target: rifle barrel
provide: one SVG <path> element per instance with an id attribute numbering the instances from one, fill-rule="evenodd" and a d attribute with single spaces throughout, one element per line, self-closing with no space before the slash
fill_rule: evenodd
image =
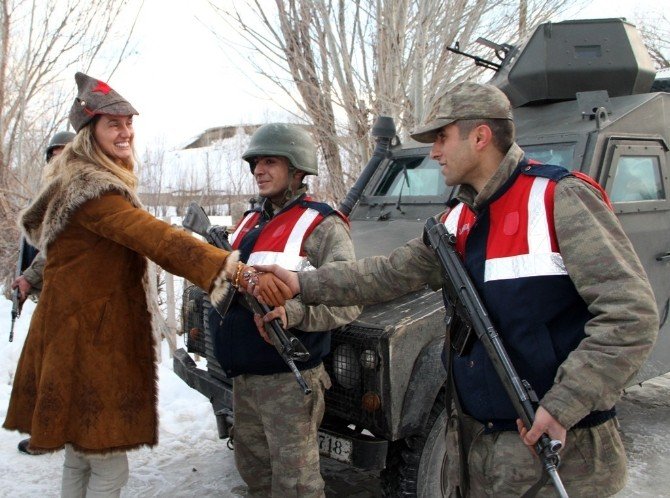
<path id="1" fill-rule="evenodd" d="M 20 298 L 20 289 L 17 287 L 12 293 L 11 328 L 10 326 L 9 342 L 13 342 L 13 337 L 14 327 L 16 319 L 20 317 L 22 305 Z M 21 277 L 23 270 L 23 265 L 25 254 L 25 240 L 23 236 L 21 236 L 19 242 L 19 250 L 15 274 L 15 278 Z"/>

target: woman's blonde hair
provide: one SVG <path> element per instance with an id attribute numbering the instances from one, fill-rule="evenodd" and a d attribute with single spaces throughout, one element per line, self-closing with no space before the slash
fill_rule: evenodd
<path id="1" fill-rule="evenodd" d="M 44 176 L 49 179 L 64 172 L 64 165 L 73 161 L 81 161 L 95 164 L 109 171 L 117 177 L 132 190 L 136 189 L 138 180 L 134 172 L 134 166 L 136 154 L 133 147 L 131 160 L 123 160 L 110 157 L 102 150 L 94 136 L 94 128 L 99 119 L 97 116 L 79 131 L 72 142 L 65 147 L 62 153 L 57 156 L 49 163 Z"/>

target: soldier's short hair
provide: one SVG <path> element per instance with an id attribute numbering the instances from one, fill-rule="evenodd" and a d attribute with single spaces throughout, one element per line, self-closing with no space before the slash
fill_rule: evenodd
<path id="1" fill-rule="evenodd" d="M 454 123 L 458 129 L 460 138 L 465 139 L 473 129 L 481 125 L 486 125 L 491 129 L 493 138 L 492 142 L 496 149 L 505 154 L 513 144 L 515 139 L 515 130 L 514 121 L 507 119 L 474 119 L 472 120 L 459 120 Z"/>

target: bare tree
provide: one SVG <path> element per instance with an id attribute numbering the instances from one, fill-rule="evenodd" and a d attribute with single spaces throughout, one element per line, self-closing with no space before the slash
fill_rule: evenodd
<path id="1" fill-rule="evenodd" d="M 644 42 L 655 65 L 657 70 L 670 68 L 670 19 L 664 14 L 658 12 L 653 16 L 642 17 L 636 20 L 637 25 Z"/>
<path id="2" fill-rule="evenodd" d="M 146 148 L 142 157 L 142 161 L 138 165 L 137 173 L 140 193 L 146 200 L 142 199 L 145 206 L 151 213 L 158 217 L 164 217 L 168 215 L 167 206 L 163 200 L 166 180 L 165 153 L 165 148 L 164 143 L 159 142 L 150 147 Z"/>
<path id="3" fill-rule="evenodd" d="M 87 72 L 95 60 L 98 67 L 107 67 L 104 76 L 109 77 L 124 58 L 132 32 L 132 27 L 121 33 L 113 28 L 122 16 L 130 15 L 133 28 L 142 4 L 134 3 L 132 9 L 128 8 L 129 0 L 90 0 L 84 3 L 77 0 L 0 0 L 0 229 L 5 234 L 0 245 L 0 265 L 5 277 L 12 271 L 18 237 L 15 221 L 18 211 L 35 192 L 39 185 L 47 140 L 55 131 L 64 126 L 68 108 L 72 100 L 72 78 L 75 68 Z"/>
<path id="4" fill-rule="evenodd" d="M 248 164 L 241 158 L 248 146 L 249 136 L 242 127 L 239 127 L 236 134 L 231 138 L 221 142 L 214 148 L 218 151 L 219 167 L 222 174 L 222 190 L 228 194 L 228 212 L 234 224 L 240 220 L 244 212 L 249 209 L 249 199 L 255 195 L 256 189 Z"/>
<path id="5" fill-rule="evenodd" d="M 368 135 L 371 120 L 377 114 L 393 115 L 402 134 L 434 113 L 437 98 L 456 82 L 481 76 L 481 70 L 446 49 L 457 41 L 468 48 L 478 35 L 504 42 L 519 38 L 519 30 L 525 30 L 548 19 L 566 6 L 567 0 L 430 0 L 275 0 L 274 4 L 253 0 L 221 2 L 210 0 L 210 4 L 222 22 L 226 23 L 247 42 L 252 53 L 249 59 L 255 70 L 291 98 L 298 116 L 311 122 L 329 174 L 328 187 L 333 200 L 343 198 L 346 186 L 358 175 L 360 166 L 366 162 L 372 148 Z M 220 33 L 226 31 L 209 24 L 213 31 Z M 223 39 L 229 48 L 233 40 Z M 524 15 L 524 22 L 519 22 L 519 13 Z"/>

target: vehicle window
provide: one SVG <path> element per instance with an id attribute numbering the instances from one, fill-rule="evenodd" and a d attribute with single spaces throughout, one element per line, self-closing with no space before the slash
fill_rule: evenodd
<path id="1" fill-rule="evenodd" d="M 399 158 L 390 166 L 373 195 L 378 196 L 399 196 L 402 192 L 402 196 L 437 196 L 446 197 L 447 188 L 441 175 L 439 163 L 429 157 Z"/>
<path id="2" fill-rule="evenodd" d="M 532 159 L 541 163 L 562 166 L 568 169 L 572 169 L 573 159 L 575 147 L 575 142 L 570 143 L 556 143 L 522 146 L 527 158 Z"/>
<path id="3" fill-rule="evenodd" d="M 613 202 L 632 202 L 662 200 L 667 197 L 663 185 L 658 157 L 652 156 L 621 155 L 617 164 L 610 197 Z"/>

